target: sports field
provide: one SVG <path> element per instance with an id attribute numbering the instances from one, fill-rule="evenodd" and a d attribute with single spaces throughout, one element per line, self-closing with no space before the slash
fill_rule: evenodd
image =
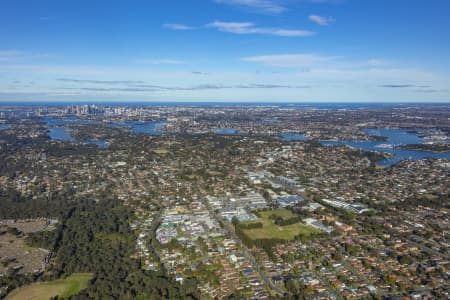
<path id="1" fill-rule="evenodd" d="M 244 233 L 249 237 L 254 240 L 259 239 L 277 239 L 292 240 L 298 235 L 310 236 L 311 234 L 318 233 L 318 230 L 310 226 L 300 223 L 296 223 L 291 225 L 285 226 L 279 226 L 274 223 L 274 219 L 276 219 L 276 217 L 280 217 L 284 219 L 288 219 L 296 216 L 291 211 L 284 209 L 277 209 L 279 210 L 274 210 L 258 212 L 259 218 L 253 221 L 242 222 L 243 224 L 258 223 L 262 223 L 264 227 L 253 229 L 243 229 Z"/>
<path id="2" fill-rule="evenodd" d="M 66 298 L 76 294 L 87 287 L 90 279 L 92 278 L 92 274 L 88 273 L 75 273 L 64 279 L 60 279 L 48 282 L 44 282 L 36 283 L 19 288 L 11 292 L 6 298 L 8 300 L 46 300 L 57 295 L 61 298 Z"/>

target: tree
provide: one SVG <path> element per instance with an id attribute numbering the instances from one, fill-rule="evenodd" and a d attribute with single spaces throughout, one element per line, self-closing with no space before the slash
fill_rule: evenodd
<path id="1" fill-rule="evenodd" d="M 233 226 L 234 224 L 235 230 L 236 228 L 239 223 L 239 219 L 235 216 L 233 216 L 232 221 Z"/>

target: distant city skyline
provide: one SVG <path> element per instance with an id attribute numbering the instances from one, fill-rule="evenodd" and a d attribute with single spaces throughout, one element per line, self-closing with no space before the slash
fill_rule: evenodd
<path id="1" fill-rule="evenodd" d="M 368 1 L 346 0 L 270 0 L 108 1 L 90 0 L 69 1 L 45 0 L 41 1 L 5 0 L 0 5 L 0 102 L 23 101 L 99 102 L 104 101 L 121 101 L 254 102 L 450 102 L 450 2 L 443 0 L 420 1 L 392 0 Z"/>

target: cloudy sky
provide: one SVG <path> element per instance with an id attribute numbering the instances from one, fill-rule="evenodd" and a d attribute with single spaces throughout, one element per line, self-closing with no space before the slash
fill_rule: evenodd
<path id="1" fill-rule="evenodd" d="M 450 102 L 450 1 L 446 0 L 173 0 L 130 0 L 126 1 L 80 0 L 67 1 L 55 0 L 1 0 L 0 5 L 0 101 L 223 101 L 270 102 Z"/>

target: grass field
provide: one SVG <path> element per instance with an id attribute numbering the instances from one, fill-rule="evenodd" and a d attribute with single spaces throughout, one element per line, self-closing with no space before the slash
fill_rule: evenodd
<path id="1" fill-rule="evenodd" d="M 222 176 L 223 174 L 223 173 L 216 171 L 211 170 L 207 170 L 207 174 L 210 176 Z"/>
<path id="2" fill-rule="evenodd" d="M 261 211 L 256 214 L 262 218 L 269 219 L 272 215 L 276 217 L 281 217 L 282 219 L 286 219 L 290 218 L 295 217 L 295 214 L 292 213 L 292 211 L 285 209 L 276 209 L 278 210 Z"/>
<path id="3" fill-rule="evenodd" d="M 245 234 L 249 237 L 254 240 L 259 239 L 265 239 L 278 238 L 288 240 L 292 240 L 298 235 L 310 236 L 311 234 L 318 233 L 318 230 L 310 226 L 300 223 L 298 223 L 286 226 L 279 226 L 273 223 L 273 219 L 270 218 L 270 216 L 275 215 L 276 217 L 280 217 L 286 219 L 296 216 L 290 211 L 285 209 L 279 209 L 277 210 L 258 212 L 259 219 L 252 221 L 243 222 L 243 224 L 258 223 L 262 223 L 264 227 L 256 229 L 249 229 L 243 230 Z"/>
<path id="4" fill-rule="evenodd" d="M 19 288 L 11 292 L 6 298 L 8 300 L 46 300 L 57 295 L 61 298 L 66 298 L 76 294 L 87 287 L 90 279 L 92 278 L 92 274 L 88 273 L 76 273 L 64 279 L 60 279 L 48 282 L 44 282 L 36 283 Z"/>
<path id="5" fill-rule="evenodd" d="M 431 194 L 424 194 L 422 197 L 427 200 L 434 200 L 438 198 L 438 196 Z"/>
<path id="6" fill-rule="evenodd" d="M 153 152 L 155 152 L 157 154 L 165 154 L 169 153 L 169 151 L 165 149 L 159 148 L 161 149 L 154 149 Z"/>

